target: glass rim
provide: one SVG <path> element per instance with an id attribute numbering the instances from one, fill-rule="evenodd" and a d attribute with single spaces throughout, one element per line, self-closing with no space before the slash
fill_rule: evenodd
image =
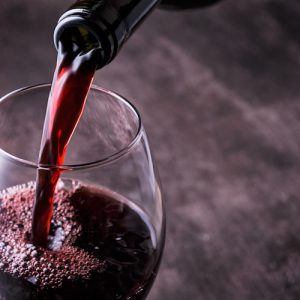
<path id="1" fill-rule="evenodd" d="M 143 127 L 140 114 L 136 107 L 128 100 L 124 97 L 117 93 L 108 89 L 92 84 L 91 90 L 98 92 L 104 93 L 111 96 L 118 101 L 121 102 L 134 113 L 138 120 L 138 124 L 136 132 L 131 141 L 119 150 L 101 159 L 85 163 L 77 164 L 65 164 L 61 165 L 39 164 L 19 157 L 11 154 L 0 147 L 0 156 L 8 159 L 18 164 L 21 164 L 31 168 L 40 169 L 47 169 L 45 170 L 53 169 L 65 171 L 67 170 L 72 171 L 102 166 L 115 162 L 125 155 L 129 153 L 138 143 L 141 138 L 143 130 Z M 51 83 L 43 83 L 41 84 L 32 85 L 20 88 L 8 93 L 5 95 L 0 97 L 0 105 L 4 102 L 9 100 L 12 96 L 16 96 L 23 93 L 40 88 L 51 87 Z"/>

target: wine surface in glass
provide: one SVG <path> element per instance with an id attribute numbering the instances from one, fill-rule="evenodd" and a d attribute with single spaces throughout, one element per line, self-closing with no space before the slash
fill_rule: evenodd
<path id="1" fill-rule="evenodd" d="M 50 226 L 47 248 L 33 245 L 30 241 L 30 224 L 32 205 L 35 195 L 35 183 L 10 188 L 1 194 L 0 229 L 2 233 L 0 247 L 0 293 L 1 299 L 12 300 L 85 299 L 93 300 L 134 299 L 145 299 L 154 279 L 158 261 L 154 232 L 144 213 L 135 205 L 120 195 L 103 188 L 87 186 L 77 183 L 67 184 L 68 188 L 61 181 L 54 195 L 55 201 L 53 212 L 53 219 Z"/>

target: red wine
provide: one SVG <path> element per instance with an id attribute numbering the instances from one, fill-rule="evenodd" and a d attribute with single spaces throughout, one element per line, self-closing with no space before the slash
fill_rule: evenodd
<path id="1" fill-rule="evenodd" d="M 62 187 L 54 193 L 55 203 L 53 207 L 53 218 L 50 227 L 47 247 L 34 246 L 30 240 L 30 224 L 32 204 L 35 196 L 34 182 L 27 185 L 11 188 L 0 197 L 1 204 L 0 217 L 1 242 L 0 247 L 0 298 L 8 300 L 85 299 L 93 300 L 134 299 L 143 299 L 149 290 L 154 279 L 159 259 L 159 254 L 156 249 L 154 232 L 144 213 L 136 206 L 121 196 L 103 188 L 90 187 L 77 185 L 70 189 Z"/>
<path id="2" fill-rule="evenodd" d="M 60 19 L 54 32 L 54 38 L 58 53 L 58 60 L 48 104 L 44 127 L 39 159 L 39 168 L 36 181 L 36 196 L 32 219 L 31 241 L 36 245 L 45 246 L 47 242 L 47 238 L 49 233 L 53 207 L 53 196 L 56 184 L 59 178 L 68 143 L 74 131 L 82 113 L 87 95 L 96 69 L 100 68 L 109 63 L 116 55 L 121 47 L 137 27 L 161 1 L 155 0 L 96 1 L 86 0 L 78 0 Z M 173 1 L 161 2 L 167 6 L 171 3 L 177 7 L 204 6 L 217 0 L 189 1 Z"/>
<path id="3" fill-rule="evenodd" d="M 46 244 L 49 231 L 52 214 L 53 204 L 53 196 L 56 184 L 61 172 L 59 167 L 63 164 L 68 143 L 75 129 L 83 110 L 87 95 L 92 81 L 96 66 L 95 63 L 95 49 L 85 52 L 80 52 L 76 45 L 72 43 L 60 44 L 57 63 L 51 90 L 49 97 L 40 150 L 39 163 L 39 168 L 37 174 L 37 181 L 36 196 L 32 222 L 32 233 L 31 237 L 34 244 L 42 246 Z"/>
<path id="4" fill-rule="evenodd" d="M 56 44 L 58 51 L 58 59 L 48 103 L 40 149 L 36 182 L 36 193 L 32 217 L 32 224 L 28 234 L 30 242 L 36 247 L 42 247 L 49 250 L 49 237 L 51 237 L 51 219 L 54 223 L 57 219 L 53 214 L 55 189 L 62 170 L 68 144 L 70 140 L 83 111 L 89 89 L 96 69 L 108 63 L 114 56 L 119 48 L 136 26 L 155 6 L 159 2 L 155 0 L 149 0 L 135 1 L 95 1 L 78 1 L 75 5 L 79 5 L 81 9 L 75 9 L 76 13 L 80 11 L 85 16 L 89 15 L 85 9 L 86 5 L 94 7 L 105 12 L 105 17 L 117 16 L 107 21 L 113 21 L 111 29 L 117 34 L 118 38 L 111 38 L 110 31 L 90 31 L 86 24 L 77 23 L 78 18 L 71 17 L 72 21 L 67 27 L 63 27 L 64 21 L 59 23 L 62 30 L 56 31 Z M 120 288 L 112 289 L 110 293 L 111 286 L 104 286 L 99 295 L 96 290 L 91 295 L 97 295 L 102 299 L 107 292 L 107 299 L 126 299 L 121 287 L 128 291 L 127 285 L 132 285 L 131 290 L 127 296 L 131 293 L 136 294 L 135 284 L 146 279 L 138 278 L 134 271 L 134 277 L 129 276 L 131 272 L 129 268 L 127 274 L 120 279 Z M 106 276 L 110 275 L 115 282 L 119 273 L 125 266 L 121 266 L 117 263 L 114 271 L 105 271 Z M 101 252 L 118 253 L 118 243 L 106 244 Z M 88 238 L 82 238 L 79 244 L 81 248 L 87 247 L 93 240 L 90 229 L 86 228 L 89 233 Z M 121 257 L 128 259 L 128 265 L 139 259 L 137 251 L 136 256 L 121 251 Z M 100 222 L 101 218 L 96 218 L 101 225 L 97 230 L 93 229 L 96 235 L 107 227 Z M 104 204 L 99 211 L 99 215 L 105 213 L 105 207 L 115 204 Z M 128 230 L 127 235 L 136 236 L 134 229 Z M 100 26 L 103 22 L 108 25 L 105 18 L 100 22 L 95 22 Z M 82 214 L 86 209 L 78 204 Z M 87 225 L 90 215 L 82 224 Z M 149 274 L 153 271 L 153 267 L 144 274 Z M 129 249 L 134 241 L 129 239 Z M 139 22 L 129 22 L 132 18 Z M 47 286 L 45 280 L 40 284 Z M 86 293 L 83 298 L 90 299 Z M 92 202 L 87 192 L 86 197 Z M 52 273 L 54 280 L 59 280 Z M 145 256 L 141 261 L 148 260 Z M 78 288 L 72 285 L 74 291 Z M 123 21 L 128 19 L 125 26 Z M 94 272 L 87 268 L 87 272 Z M 123 30 L 129 33 L 124 35 Z M 99 40 L 100 35 L 104 40 Z M 76 192 L 71 198 L 74 199 Z M 100 264 L 96 267 L 101 269 Z M 70 280 L 69 285 L 72 281 L 72 275 Z M 117 10 L 117 14 L 112 13 Z M 115 47 L 110 43 L 115 43 Z M 99 210 L 95 206 L 95 211 Z M 140 224 L 132 223 L 136 226 Z M 110 296 L 114 293 L 115 297 Z"/>
<path id="5" fill-rule="evenodd" d="M 154 279 L 159 259 L 153 231 L 144 213 L 128 201 L 115 193 L 100 189 L 82 186 L 71 191 L 63 190 L 57 191 L 57 183 L 61 174 L 67 147 L 83 111 L 90 86 L 97 66 L 99 51 L 93 47 L 84 50 L 67 35 L 60 44 L 57 65 L 48 102 L 40 150 L 36 183 L 36 188 L 22 189 L 3 198 L 4 208 L 2 228 L 9 236 L 4 235 L 4 252 L 0 253 L 3 264 L 0 275 L 0 292 L 6 293 L 6 299 L 17 299 L 9 294 L 9 290 L 20 290 L 17 294 L 20 299 L 76 299 L 97 299 L 101 300 L 126 299 L 144 299 Z M 18 225 L 13 235 L 10 227 L 15 221 Z M 15 259 L 11 252 L 13 247 L 18 254 Z M 35 199 L 32 215 L 30 213 L 32 200 Z"/>

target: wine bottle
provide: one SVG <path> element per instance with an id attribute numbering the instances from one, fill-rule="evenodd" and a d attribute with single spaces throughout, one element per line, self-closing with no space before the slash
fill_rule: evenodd
<path id="1" fill-rule="evenodd" d="M 60 18 L 54 32 L 54 42 L 57 49 L 60 42 L 65 44 L 76 45 L 83 51 L 87 51 L 93 48 L 98 50 L 98 56 L 97 67 L 98 69 L 106 65 L 112 61 L 124 43 L 154 8 L 160 4 L 162 8 L 180 9 L 202 7 L 216 2 L 219 0 L 166 0 L 161 2 L 158 0 L 81 0 L 74 3 Z"/>

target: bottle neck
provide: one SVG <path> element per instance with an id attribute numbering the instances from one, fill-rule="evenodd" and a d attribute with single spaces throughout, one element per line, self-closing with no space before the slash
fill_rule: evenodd
<path id="1" fill-rule="evenodd" d="M 99 54 L 98 69 L 112 61 L 124 43 L 145 18 L 155 7 L 159 2 L 159 0 L 97 0 L 99 1 L 91 0 L 89 1 L 77 1 L 59 20 L 54 33 L 54 42 L 57 49 L 60 42 L 73 42 L 84 51 L 93 48 L 99 48 Z"/>

